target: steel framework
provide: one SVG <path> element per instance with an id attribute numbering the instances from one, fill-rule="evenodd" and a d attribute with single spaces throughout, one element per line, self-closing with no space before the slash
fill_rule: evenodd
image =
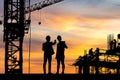
<path id="1" fill-rule="evenodd" d="M 33 11 L 38 10 L 58 2 L 62 1 L 64 0 L 45 0 L 30 6 L 30 0 L 4 0 L 4 35 L 3 40 L 5 43 L 5 74 L 22 74 L 23 69 L 22 65 L 23 61 L 23 45 L 24 35 L 28 33 L 29 28 L 31 20 L 30 19 L 30 14 L 28 19 L 26 19 L 26 14 L 28 14 Z"/>

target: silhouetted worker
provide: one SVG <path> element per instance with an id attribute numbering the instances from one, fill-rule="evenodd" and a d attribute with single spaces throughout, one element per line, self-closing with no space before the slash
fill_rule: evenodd
<path id="1" fill-rule="evenodd" d="M 114 39 L 113 42 L 113 48 L 115 51 L 116 47 L 116 39 Z"/>
<path id="2" fill-rule="evenodd" d="M 96 54 L 96 58 L 97 62 L 99 59 L 99 55 L 100 51 L 99 53 L 99 48 L 96 48 L 95 52 Z"/>
<path id="3" fill-rule="evenodd" d="M 89 51 L 89 55 L 92 56 L 93 56 L 93 49 L 92 47 Z"/>
<path id="4" fill-rule="evenodd" d="M 110 50 L 114 49 L 113 48 L 113 41 L 110 41 Z"/>
<path id="5" fill-rule="evenodd" d="M 117 52 L 120 53 L 120 43 L 118 43 L 118 45 L 116 49 Z"/>
<path id="6" fill-rule="evenodd" d="M 60 62 L 62 63 L 62 74 L 64 74 L 65 66 L 64 61 L 65 55 L 64 54 L 65 48 L 68 48 L 65 42 L 66 41 L 62 41 L 62 37 L 59 35 L 58 34 L 57 38 L 59 42 L 58 41 L 56 54 L 57 64 L 57 73 L 55 74 L 59 74 Z"/>
<path id="7" fill-rule="evenodd" d="M 53 41 L 55 42 L 50 42 L 50 38 L 52 38 L 48 35 L 47 37 L 46 35 L 46 41 L 47 42 L 43 43 L 42 49 L 44 52 L 44 61 L 43 66 L 44 74 L 46 74 L 46 64 L 48 59 L 48 74 L 51 74 L 51 66 L 52 56 L 54 53 L 54 51 L 52 45 L 55 45 L 56 44 L 56 40 Z"/>
<path id="8" fill-rule="evenodd" d="M 99 55 L 100 51 L 99 53 L 99 48 L 96 48 L 95 52 L 96 54 L 96 64 L 95 71 L 96 69 L 96 74 L 99 74 Z"/>

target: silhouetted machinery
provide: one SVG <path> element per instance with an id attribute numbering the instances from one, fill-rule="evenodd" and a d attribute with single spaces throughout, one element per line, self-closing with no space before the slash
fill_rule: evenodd
<path id="1" fill-rule="evenodd" d="M 29 30 L 29 28 L 31 21 L 30 16 L 31 12 L 36 11 L 34 10 L 38 10 L 53 4 L 63 1 L 64 0 L 44 0 L 38 3 L 31 5 L 30 4 L 30 0 L 4 0 L 4 35 L 3 39 L 5 43 L 5 74 L 22 74 L 23 69 L 22 65 L 23 61 L 23 42 L 25 34 L 27 34 Z"/>

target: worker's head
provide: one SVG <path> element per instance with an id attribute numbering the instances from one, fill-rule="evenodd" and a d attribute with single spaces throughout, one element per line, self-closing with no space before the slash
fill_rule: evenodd
<path id="1" fill-rule="evenodd" d="M 93 48 L 90 49 L 93 50 Z"/>
<path id="2" fill-rule="evenodd" d="M 62 39 L 62 38 L 59 34 L 57 37 L 58 41 L 61 41 Z"/>
<path id="3" fill-rule="evenodd" d="M 99 48 L 96 48 L 96 51 L 99 51 Z"/>
<path id="4" fill-rule="evenodd" d="M 51 37 L 48 35 L 47 34 L 46 39 L 49 43 Z"/>

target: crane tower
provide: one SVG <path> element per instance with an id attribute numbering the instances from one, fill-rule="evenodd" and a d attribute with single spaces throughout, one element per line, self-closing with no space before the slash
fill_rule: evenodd
<path id="1" fill-rule="evenodd" d="M 30 0 L 4 0 L 4 28 L 3 32 L 4 30 L 3 40 L 5 44 L 5 74 L 22 74 L 23 68 L 23 64 L 22 66 L 23 60 L 23 42 L 25 34 L 27 34 L 29 29 L 30 23 L 31 22 L 30 18 L 26 19 L 26 15 L 29 14 L 31 13 L 29 12 L 32 12 L 36 10 L 38 10 L 53 4 L 56 3 L 63 1 L 64 0 L 44 0 L 38 3 L 32 5 L 28 4 L 30 3 Z"/>

